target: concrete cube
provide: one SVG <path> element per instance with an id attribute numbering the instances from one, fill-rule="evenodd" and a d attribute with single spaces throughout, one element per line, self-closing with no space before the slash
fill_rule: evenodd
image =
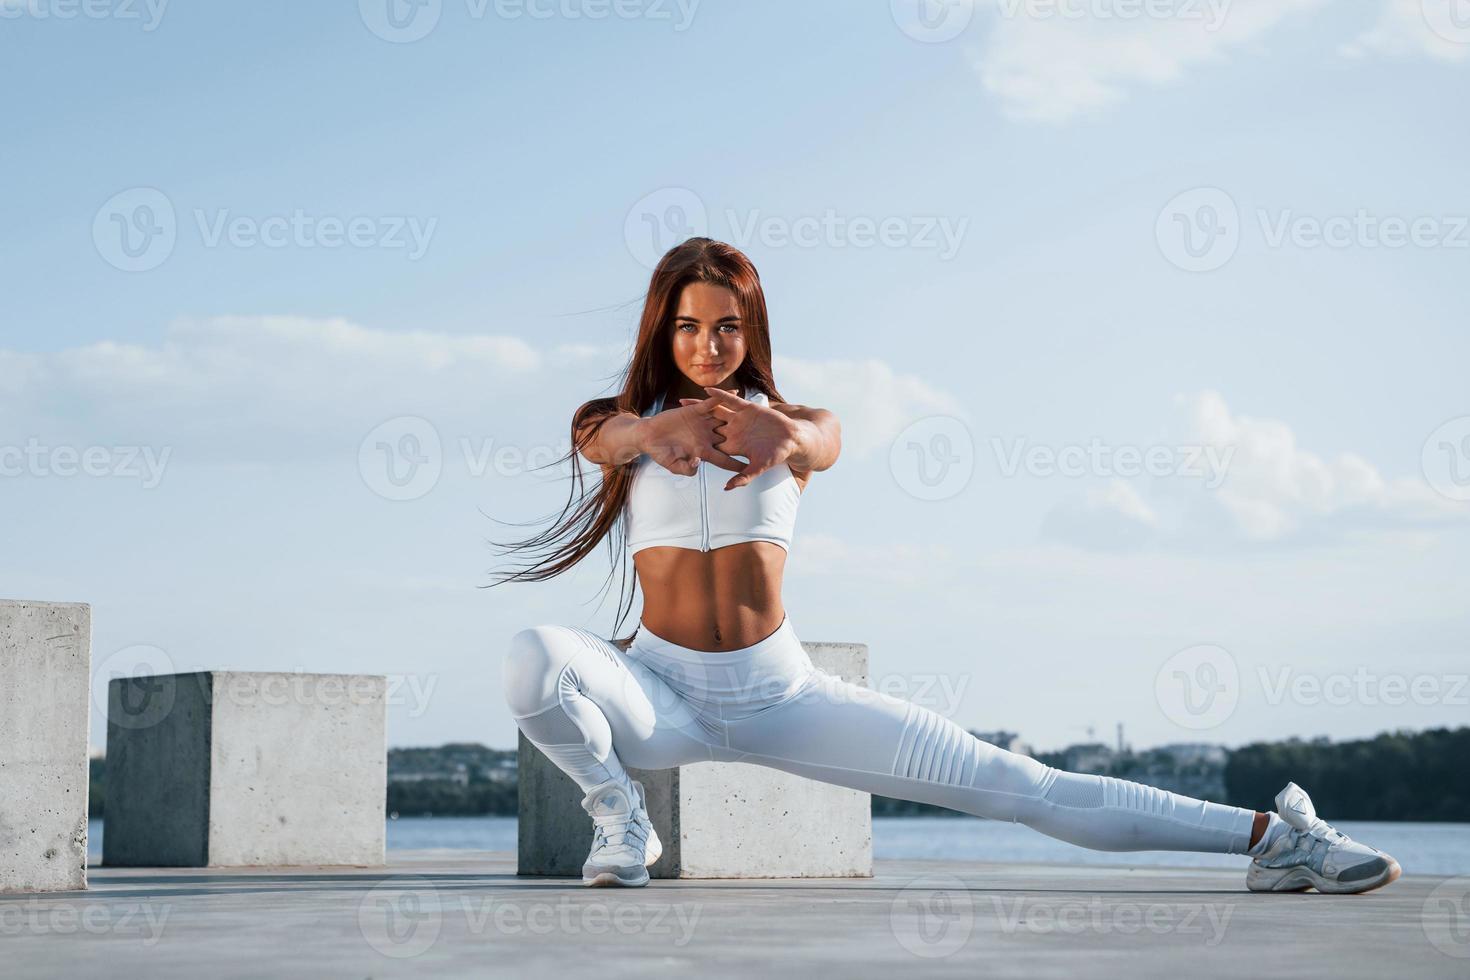
<path id="1" fill-rule="evenodd" d="M 87 821 L 89 777 L 88 751 L 90 719 L 90 608 L 87 604 L 0 600 L 0 893 L 64 891 L 86 888 Z"/>
<path id="2" fill-rule="evenodd" d="M 654 878 L 739 878 L 868 877 L 872 876 L 871 795 L 750 763 L 704 762 L 665 770 L 628 770 L 644 787 L 650 818 L 664 846 L 663 856 L 648 870 Z M 579 877 L 592 842 L 592 818 L 581 808 L 582 789 L 521 734 L 518 743 L 519 797 L 518 874 Z M 803 642 L 805 651 L 818 669 L 866 687 L 869 654 L 864 644 Z"/>
<path id="3" fill-rule="evenodd" d="M 380 676 L 216 671 L 113 679 L 109 691 L 103 864 L 111 866 L 237 867 L 322 865 L 377 866 L 384 865 L 386 784 L 386 678 Z"/>

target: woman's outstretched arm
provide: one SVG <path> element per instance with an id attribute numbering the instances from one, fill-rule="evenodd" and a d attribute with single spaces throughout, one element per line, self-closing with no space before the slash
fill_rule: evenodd
<path id="1" fill-rule="evenodd" d="M 796 437 L 799 447 L 786 461 L 793 470 L 810 471 L 821 471 L 830 468 L 838 459 L 841 449 L 841 428 L 837 415 L 826 409 L 809 407 L 792 403 L 771 404 L 772 408 L 798 423 L 799 432 Z"/>

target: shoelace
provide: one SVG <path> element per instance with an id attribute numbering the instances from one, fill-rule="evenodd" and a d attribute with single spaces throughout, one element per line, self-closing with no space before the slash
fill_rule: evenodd
<path id="1" fill-rule="evenodd" d="M 630 833 L 643 844 L 647 844 L 647 833 L 639 817 L 637 807 L 627 813 L 614 812 L 602 814 L 594 813 L 592 817 L 594 824 L 594 842 L 596 846 L 617 846 L 627 843 Z M 613 835 L 617 835 L 617 840 L 612 839 Z"/>
<path id="2" fill-rule="evenodd" d="M 1349 842 L 1350 838 L 1318 817 L 1307 829 L 1303 830 L 1292 827 L 1287 827 L 1287 835 L 1284 842 L 1292 852 L 1297 851 L 1305 845 L 1307 849 L 1303 859 L 1310 865 L 1320 870 L 1325 863 L 1327 854 L 1333 846 Z"/>
<path id="3" fill-rule="evenodd" d="M 1296 831 L 1296 833 L 1307 835 L 1326 841 L 1330 846 L 1347 842 L 1351 839 L 1319 817 L 1304 831 Z"/>

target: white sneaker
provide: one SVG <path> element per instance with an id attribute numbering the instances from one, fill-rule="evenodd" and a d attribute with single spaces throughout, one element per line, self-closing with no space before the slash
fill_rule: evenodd
<path id="1" fill-rule="evenodd" d="M 1319 818 L 1308 795 L 1294 783 L 1289 783 L 1276 797 L 1277 813 L 1288 825 L 1265 852 L 1253 860 L 1247 871 L 1246 886 L 1253 891 L 1303 891 L 1311 887 L 1325 893 L 1353 893 L 1367 891 L 1387 884 L 1400 877 L 1401 869 L 1396 859 L 1374 848 L 1354 841 Z"/>
<path id="2" fill-rule="evenodd" d="M 591 850 L 583 868 L 583 882 L 590 886 L 619 885 L 630 887 L 641 887 L 649 882 L 648 868 L 661 857 L 662 846 L 649 817 L 642 783 L 629 780 L 637 796 L 630 795 L 623 784 L 610 780 L 590 789 L 581 806 L 593 817 L 594 837 Z"/>

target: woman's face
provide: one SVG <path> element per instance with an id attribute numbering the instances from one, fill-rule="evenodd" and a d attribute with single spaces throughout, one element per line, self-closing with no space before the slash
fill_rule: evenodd
<path id="1" fill-rule="evenodd" d="M 672 353 L 677 368 L 696 386 L 720 386 L 733 375 L 746 356 L 746 345 L 738 303 L 735 295 L 729 288 L 696 281 L 684 286 L 678 303 L 672 332 Z"/>

